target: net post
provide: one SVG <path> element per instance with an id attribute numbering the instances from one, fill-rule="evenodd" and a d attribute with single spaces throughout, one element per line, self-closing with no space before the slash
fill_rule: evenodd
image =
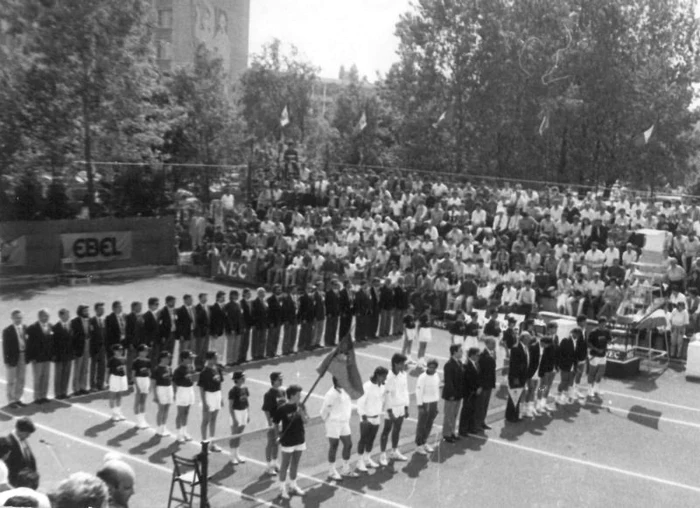
<path id="1" fill-rule="evenodd" d="M 201 442 L 201 447 L 200 460 L 201 464 L 200 507 L 203 508 L 209 508 L 210 506 L 208 500 L 208 485 L 209 453 L 209 448 L 210 442 L 206 440 Z"/>

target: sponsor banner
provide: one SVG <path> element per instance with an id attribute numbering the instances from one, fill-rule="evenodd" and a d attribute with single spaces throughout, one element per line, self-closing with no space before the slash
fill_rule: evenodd
<path id="1" fill-rule="evenodd" d="M 254 270 L 250 263 L 243 258 L 237 256 L 233 256 L 225 254 L 212 257 L 212 276 L 216 279 L 239 283 L 254 283 Z"/>
<path id="2" fill-rule="evenodd" d="M 26 263 L 26 236 L 21 236 L 13 239 L 0 238 L 0 265 L 5 266 L 24 266 Z"/>
<path id="3" fill-rule="evenodd" d="M 101 262 L 130 259 L 132 255 L 132 231 L 120 231 L 118 232 L 92 232 L 60 235 L 61 239 L 63 258 L 76 263 Z"/>

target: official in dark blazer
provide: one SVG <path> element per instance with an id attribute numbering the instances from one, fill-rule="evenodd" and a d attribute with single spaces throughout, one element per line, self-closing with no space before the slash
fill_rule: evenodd
<path id="1" fill-rule="evenodd" d="M 309 284 L 305 293 L 300 296 L 299 301 L 298 319 L 300 324 L 298 347 L 298 351 L 307 350 L 311 349 L 313 340 L 315 317 L 315 305 L 313 295 L 313 286 Z"/>
<path id="2" fill-rule="evenodd" d="M 322 347 L 321 344 L 325 328 L 326 314 L 325 299 L 325 295 L 323 282 L 318 282 L 316 285 L 316 290 L 313 294 L 314 304 L 314 326 L 313 333 L 312 348 L 315 349 Z"/>
<path id="3" fill-rule="evenodd" d="M 242 295 L 240 304 L 241 306 L 243 320 L 242 321 L 243 326 L 241 332 L 241 337 L 239 349 L 239 364 L 247 361 L 250 342 L 252 323 L 250 298 L 252 292 L 248 289 L 244 289 Z"/>
<path id="4" fill-rule="evenodd" d="M 537 375 L 539 379 L 539 383 L 536 407 L 536 411 L 554 410 L 553 406 L 547 406 L 547 401 L 554 379 L 557 367 L 557 356 L 556 347 L 554 343 L 555 338 L 554 335 L 546 335 L 540 339 L 540 360 Z"/>
<path id="5" fill-rule="evenodd" d="M 210 310 L 207 304 L 208 295 L 202 292 L 199 296 L 199 302 L 195 307 L 195 324 L 193 342 L 193 346 L 196 357 L 196 364 L 198 368 L 203 368 L 205 361 L 204 354 L 208 351 L 210 320 Z"/>
<path id="6" fill-rule="evenodd" d="M 73 356 L 73 352 L 70 321 L 70 315 L 68 309 L 61 309 L 59 312 L 59 321 L 53 327 L 54 334 L 53 341 L 53 351 L 52 356 L 54 363 L 54 394 L 56 398 L 60 400 L 68 398 L 68 393 L 72 367 Z"/>
<path id="7" fill-rule="evenodd" d="M 511 348 L 508 375 L 508 382 L 509 388 L 525 388 L 528 380 L 529 354 L 529 350 L 528 346 L 531 339 L 530 333 L 524 332 L 517 340 L 516 344 Z M 519 406 L 522 394 L 517 401 L 513 401 L 512 397 L 509 396 L 505 416 L 507 421 L 512 422 L 516 422 L 520 421 Z"/>
<path id="8" fill-rule="evenodd" d="M 191 295 L 185 294 L 183 297 L 183 304 L 177 311 L 176 337 L 180 342 L 180 351 L 191 350 L 193 335 L 195 327 L 195 312 Z"/>
<path id="9" fill-rule="evenodd" d="M 340 313 L 340 284 L 335 278 L 331 282 L 331 287 L 325 294 L 325 307 L 326 320 L 325 327 L 324 344 L 329 347 L 332 347 L 336 345 L 336 339 L 338 332 L 338 328 Z"/>
<path id="10" fill-rule="evenodd" d="M 34 402 L 40 404 L 48 402 L 48 395 L 50 371 L 53 349 L 53 332 L 51 324 L 49 322 L 49 311 L 41 309 L 38 314 L 38 321 L 31 325 L 27 329 L 26 358 L 27 364 L 31 364 L 33 369 L 34 387 Z"/>
<path id="11" fill-rule="evenodd" d="M 103 391 L 106 387 L 106 363 L 107 359 L 106 346 L 106 319 L 104 316 L 104 303 L 99 302 L 94 305 L 95 316 L 90 319 L 90 370 L 89 375 L 91 391 Z"/>
<path id="12" fill-rule="evenodd" d="M 576 337 L 581 334 L 580 328 L 574 328 L 567 337 L 561 339 L 556 350 L 556 361 L 560 374 L 560 382 L 558 386 L 559 404 L 565 404 L 573 400 L 573 384 L 576 368 Z"/>
<path id="13" fill-rule="evenodd" d="M 241 331 L 243 327 L 243 318 L 241 306 L 239 301 L 240 293 L 236 290 L 229 291 L 229 300 L 224 307 L 224 311 L 226 319 L 225 329 L 226 337 L 226 358 L 221 360 L 228 366 L 233 366 L 239 364 L 240 348 L 240 343 Z"/>
<path id="14" fill-rule="evenodd" d="M 161 310 L 159 314 L 159 333 L 162 350 L 168 351 L 172 355 L 174 352 L 178 328 L 177 324 L 178 316 L 177 318 L 176 299 L 174 296 L 167 296 L 165 300 L 165 305 Z"/>
<path id="15" fill-rule="evenodd" d="M 24 406 L 25 404 L 21 400 L 25 386 L 26 366 L 26 341 L 27 339 L 26 328 L 22 323 L 23 316 L 21 311 L 13 310 L 11 316 L 13 323 L 3 330 L 3 356 L 6 369 L 7 381 L 6 387 L 8 403 L 11 407 Z"/>
<path id="16" fill-rule="evenodd" d="M 267 298 L 268 316 L 269 325 L 266 348 L 266 357 L 273 358 L 277 356 L 277 351 L 279 346 L 282 321 L 282 311 L 280 298 L 282 294 L 282 287 L 277 283 L 272 290 L 273 294 Z"/>
<path id="17" fill-rule="evenodd" d="M 270 324 L 268 320 L 268 307 L 265 298 L 266 292 L 264 288 L 257 289 L 257 298 L 251 303 L 252 336 L 251 353 L 253 360 L 260 360 L 264 358 L 266 350 L 267 332 Z"/>
<path id="18" fill-rule="evenodd" d="M 524 416 L 531 417 L 536 415 L 535 400 L 536 402 L 539 386 L 539 378 L 538 373 L 540 362 L 540 344 L 536 337 L 534 337 L 528 347 L 529 355 L 527 391 L 524 398 L 525 400 L 525 409 Z"/>
<path id="19" fill-rule="evenodd" d="M 459 412 L 463 394 L 464 376 L 464 368 L 461 360 L 463 353 L 461 345 L 457 344 L 452 344 L 449 349 L 450 353 L 450 358 L 445 364 L 443 368 L 443 373 L 444 383 L 442 391 L 442 396 L 444 403 L 443 438 L 450 443 L 458 439 L 456 429 L 456 423 Z"/>
<path id="20" fill-rule="evenodd" d="M 89 393 L 89 377 L 90 355 L 89 350 L 90 330 L 89 307 L 85 305 L 80 305 L 77 309 L 77 315 L 71 321 L 71 325 L 73 349 L 73 395 L 83 395 Z"/>
<path id="21" fill-rule="evenodd" d="M 345 336 L 351 332 L 354 309 L 354 295 L 350 281 L 346 280 L 342 289 L 339 294 L 339 325 L 338 334 L 339 340 L 342 340 Z"/>
<path id="22" fill-rule="evenodd" d="M 131 312 L 125 317 L 126 329 L 125 341 L 126 357 L 126 366 L 128 382 L 130 384 L 134 383 L 132 366 L 137 354 L 137 349 L 144 341 L 144 319 L 142 313 L 142 302 L 132 302 L 130 308 Z"/>
<path id="23" fill-rule="evenodd" d="M 367 338 L 374 339 L 378 337 L 378 333 L 380 313 L 380 299 L 379 290 L 380 280 L 376 277 L 372 282 L 370 289 L 370 310 L 367 329 Z"/>
<path id="24" fill-rule="evenodd" d="M 466 436 L 470 433 L 481 433 L 483 429 L 477 426 L 477 399 L 481 394 L 482 390 L 479 385 L 479 377 L 477 363 L 480 352 L 478 348 L 469 348 L 464 368 L 463 400 L 459 424 L 459 432 L 460 436 Z"/>
<path id="25" fill-rule="evenodd" d="M 381 337 L 387 337 L 390 335 L 392 323 L 392 318 L 395 306 L 394 297 L 394 291 L 391 285 L 391 280 L 387 278 L 379 290 L 379 299 L 380 319 L 378 335 Z"/>
<path id="26" fill-rule="evenodd" d="M 486 423 L 486 419 L 488 412 L 492 390 L 496 388 L 496 358 L 495 354 L 496 346 L 496 339 L 489 337 L 485 339 L 485 348 L 480 354 L 477 362 L 478 368 L 478 382 L 481 392 L 477 399 L 477 415 L 476 420 L 477 428 L 489 431 L 491 427 Z"/>
<path id="27" fill-rule="evenodd" d="M 112 352 L 112 346 L 119 344 L 126 348 L 126 317 L 123 313 L 122 304 L 119 300 L 112 303 L 112 311 L 105 319 L 105 347 L 108 358 L 111 358 Z"/>
<path id="28" fill-rule="evenodd" d="M 403 319 L 409 306 L 409 295 L 407 290 L 404 285 L 404 277 L 400 276 L 398 280 L 397 284 L 394 288 L 394 305 L 392 329 L 394 336 L 402 336 L 404 331 L 403 328 Z"/>
<path id="29" fill-rule="evenodd" d="M 148 299 L 148 309 L 143 315 L 143 321 L 144 343 L 151 349 L 149 356 L 153 370 L 158 364 L 158 359 L 162 346 L 159 321 L 159 310 L 160 302 L 158 298 L 152 297 Z"/>
<path id="30" fill-rule="evenodd" d="M 216 301 L 210 308 L 210 317 L 209 350 L 214 350 L 218 355 L 221 362 L 226 361 L 224 356 L 226 324 L 226 315 L 224 310 L 226 294 L 223 290 L 216 293 Z"/>
<path id="31" fill-rule="evenodd" d="M 355 340 L 358 342 L 369 340 L 369 335 L 370 317 L 372 305 L 371 301 L 369 285 L 366 281 L 362 281 L 360 290 L 355 295 L 355 301 L 353 309 L 355 316 L 356 323 L 355 332 Z"/>
<path id="32" fill-rule="evenodd" d="M 294 353 L 297 336 L 298 320 L 298 305 L 297 300 L 298 298 L 296 289 L 293 285 L 289 289 L 287 294 L 282 297 L 281 302 L 281 318 L 283 330 L 282 351 L 282 355 L 286 356 Z"/>
<path id="33" fill-rule="evenodd" d="M 577 397 L 581 398 L 585 396 L 583 392 L 580 391 L 580 385 L 583 374 L 588 373 L 588 340 L 585 329 L 581 328 L 581 333 L 575 335 L 575 347 L 576 371 L 574 379 L 574 391 L 577 392 Z"/>
<path id="34" fill-rule="evenodd" d="M 38 476 L 36 461 L 27 440 L 36 429 L 31 419 L 27 417 L 22 417 L 16 421 L 14 431 L 7 436 L 10 443 L 10 452 L 8 457 L 5 462 L 8 470 L 8 480 L 11 485 L 16 485 L 21 472 L 27 470 L 37 473 Z"/>

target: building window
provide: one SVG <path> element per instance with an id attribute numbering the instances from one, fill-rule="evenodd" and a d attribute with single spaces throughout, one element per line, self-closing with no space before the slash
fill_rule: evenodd
<path id="1" fill-rule="evenodd" d="M 162 40 L 158 42 L 156 47 L 157 49 L 157 59 L 162 60 L 172 60 L 172 48 L 171 43 L 166 41 Z"/>
<path id="2" fill-rule="evenodd" d="M 163 9 L 158 11 L 158 24 L 159 28 L 164 28 L 168 29 L 172 28 L 173 17 L 173 13 L 172 9 Z"/>

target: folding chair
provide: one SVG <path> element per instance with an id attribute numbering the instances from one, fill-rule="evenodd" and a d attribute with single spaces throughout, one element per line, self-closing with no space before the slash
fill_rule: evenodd
<path id="1" fill-rule="evenodd" d="M 207 479 L 202 479 L 200 466 L 199 455 L 194 458 L 186 458 L 172 453 L 173 467 L 173 471 L 169 496 L 168 507 L 169 508 L 174 500 L 178 502 L 177 506 L 185 505 L 192 508 L 195 498 L 201 498 L 201 485 L 203 481 L 207 481 Z M 173 497 L 176 482 L 178 484 L 182 498 Z M 196 493 L 197 487 L 200 487 L 200 494 Z"/>

